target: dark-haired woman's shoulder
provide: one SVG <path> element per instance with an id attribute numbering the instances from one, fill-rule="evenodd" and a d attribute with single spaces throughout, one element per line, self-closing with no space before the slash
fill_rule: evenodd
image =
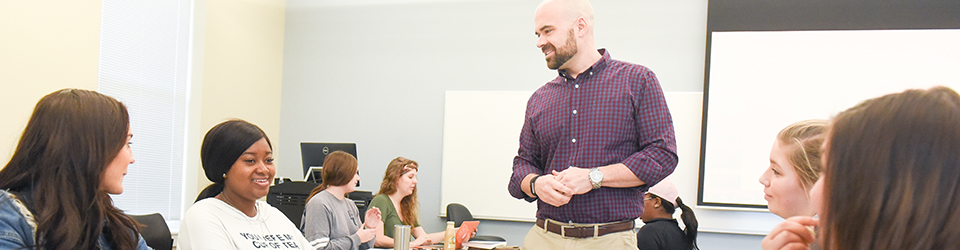
<path id="1" fill-rule="evenodd" d="M 25 249 L 34 243 L 33 238 L 36 224 L 32 214 L 22 202 L 13 194 L 4 190 L 0 190 L 0 249 L 17 249 L 21 248 Z"/>

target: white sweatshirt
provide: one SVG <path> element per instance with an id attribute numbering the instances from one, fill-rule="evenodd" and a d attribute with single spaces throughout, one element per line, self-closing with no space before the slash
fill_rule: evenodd
<path id="1" fill-rule="evenodd" d="M 230 205 L 216 198 L 207 198 L 196 203 L 187 211 L 182 220 L 179 233 L 177 249 L 181 250 L 248 249 L 312 249 L 311 245 L 303 236 L 297 227 L 279 210 L 262 201 L 256 201 L 257 216 L 249 217 Z"/>

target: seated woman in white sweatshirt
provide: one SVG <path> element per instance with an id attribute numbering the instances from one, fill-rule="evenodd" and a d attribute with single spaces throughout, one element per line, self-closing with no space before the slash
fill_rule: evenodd
<path id="1" fill-rule="evenodd" d="M 353 250 L 373 248 L 377 228 L 382 227 L 380 210 L 374 206 L 365 212 L 366 223 L 361 224 L 359 212 L 353 200 L 345 198 L 346 194 L 354 191 L 359 178 L 356 157 L 342 151 L 336 151 L 326 156 L 323 164 L 322 177 L 322 183 L 312 191 L 305 208 L 301 223 L 301 229 L 305 236 L 316 249 L 346 249 Z"/>
<path id="2" fill-rule="evenodd" d="M 208 187 L 214 195 L 210 197 L 199 197 L 197 202 L 186 211 L 180 227 L 177 250 L 203 249 L 314 249 L 294 224 L 281 212 L 260 199 L 268 194 L 271 181 L 276 173 L 270 140 L 258 126 L 242 120 L 231 120 L 216 125 L 205 135 L 201 148 L 201 161 L 207 178 L 214 183 Z"/>

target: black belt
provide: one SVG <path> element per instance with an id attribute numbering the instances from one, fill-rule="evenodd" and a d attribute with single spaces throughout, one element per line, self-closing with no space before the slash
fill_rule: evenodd
<path id="1" fill-rule="evenodd" d="M 632 230 L 635 226 L 634 220 L 630 220 L 618 222 L 602 224 L 572 226 L 568 225 L 563 225 L 552 222 L 553 221 L 548 222 L 543 219 L 537 219 L 536 225 L 549 231 L 565 237 L 585 238 L 602 236 L 610 233 L 614 233 L 628 230 Z"/>

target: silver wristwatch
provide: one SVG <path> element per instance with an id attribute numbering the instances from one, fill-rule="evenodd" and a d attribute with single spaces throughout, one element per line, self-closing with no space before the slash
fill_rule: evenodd
<path id="1" fill-rule="evenodd" d="M 603 173 L 596 167 L 588 169 L 590 170 L 590 171 L 588 176 L 593 187 L 593 189 L 597 189 L 601 187 L 601 183 L 603 179 Z"/>

